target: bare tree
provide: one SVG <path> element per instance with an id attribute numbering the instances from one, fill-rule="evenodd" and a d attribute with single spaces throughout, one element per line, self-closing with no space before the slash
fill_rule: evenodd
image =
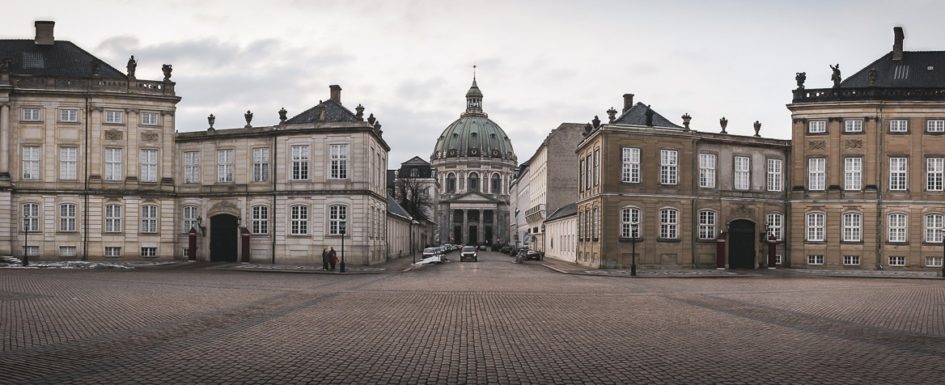
<path id="1" fill-rule="evenodd" d="M 428 211 L 432 211 L 433 200 L 428 186 L 418 178 L 398 178 L 396 181 L 395 198 L 402 207 L 412 216 L 418 220 L 425 220 L 430 219 Z"/>

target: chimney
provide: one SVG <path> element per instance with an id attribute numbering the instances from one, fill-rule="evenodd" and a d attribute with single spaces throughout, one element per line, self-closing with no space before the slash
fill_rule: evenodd
<path id="1" fill-rule="evenodd" d="M 903 47 L 904 33 L 902 27 L 894 27 L 894 43 L 893 47 L 892 60 L 897 61 L 901 61 L 903 57 Z"/>
<path id="2" fill-rule="evenodd" d="M 54 45 L 54 29 L 55 21 L 35 21 L 35 45 Z"/>
<path id="3" fill-rule="evenodd" d="M 633 102 L 634 94 L 633 94 L 628 93 L 623 95 L 624 105 L 622 112 L 625 113 L 633 106 Z"/>
<path id="4" fill-rule="evenodd" d="M 337 103 L 341 104 L 340 98 L 341 90 L 342 90 L 340 86 L 338 85 L 330 85 L 330 100 L 331 100 Z"/>

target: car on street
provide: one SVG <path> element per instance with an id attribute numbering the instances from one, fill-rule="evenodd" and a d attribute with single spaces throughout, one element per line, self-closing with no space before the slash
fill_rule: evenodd
<path id="1" fill-rule="evenodd" d="M 436 256 L 442 257 L 443 254 L 441 252 L 439 248 L 435 247 L 426 247 L 428 248 L 424 248 L 422 254 L 422 258 L 423 258 L 438 257 Z"/>
<path id="2" fill-rule="evenodd" d="M 464 246 L 461 251 L 460 258 L 461 262 L 468 260 L 475 261 L 473 262 L 478 262 L 478 254 L 475 246 Z"/>

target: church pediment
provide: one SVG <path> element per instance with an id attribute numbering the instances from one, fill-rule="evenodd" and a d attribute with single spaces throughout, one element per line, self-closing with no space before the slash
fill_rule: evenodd
<path id="1" fill-rule="evenodd" d="M 447 200 L 450 202 L 467 202 L 472 203 L 477 202 L 490 203 L 499 202 L 498 200 L 484 194 L 475 192 L 468 192 L 454 197 Z"/>

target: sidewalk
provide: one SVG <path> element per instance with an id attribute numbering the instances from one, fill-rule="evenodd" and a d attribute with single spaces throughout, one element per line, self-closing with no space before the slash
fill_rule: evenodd
<path id="1" fill-rule="evenodd" d="M 413 261 L 410 256 L 405 256 L 380 264 L 368 266 L 346 266 L 346 273 L 341 273 L 338 266 L 335 271 L 324 271 L 321 265 L 296 265 L 274 264 L 244 263 L 238 263 L 220 267 L 219 268 L 237 271 L 260 272 L 297 273 L 322 274 L 371 274 L 392 273 L 400 272 L 410 269 Z"/>

